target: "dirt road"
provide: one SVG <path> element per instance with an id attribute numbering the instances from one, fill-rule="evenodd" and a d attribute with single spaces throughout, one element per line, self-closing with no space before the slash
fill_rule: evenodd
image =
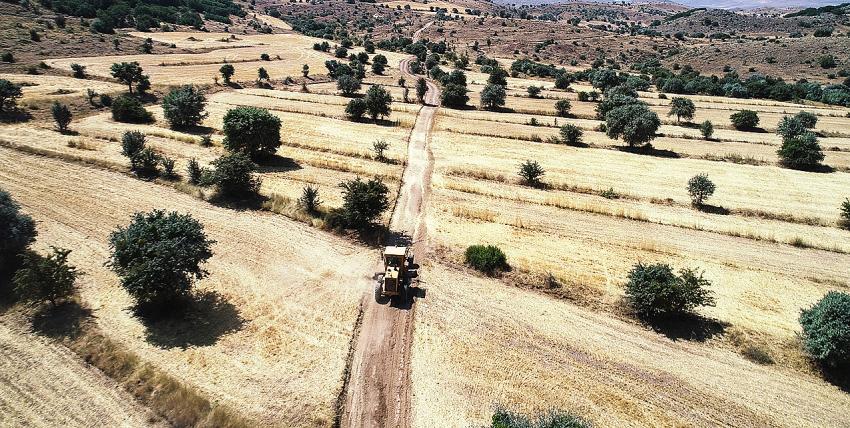
<path id="1" fill-rule="evenodd" d="M 413 330 L 414 306 L 375 302 L 374 296 L 370 293 L 363 298 L 363 314 L 349 373 L 341 425 L 348 427 L 410 427 L 411 394 L 409 362 Z M 424 216 L 433 165 L 433 158 L 428 144 L 439 99 L 439 88 L 429 81 L 425 99 L 426 105 L 421 108 L 409 139 L 408 158 L 397 202 L 390 223 L 391 230 L 396 233 L 387 244 L 398 244 L 400 240 L 412 242 L 414 258 L 421 261 L 426 253 L 426 236 Z M 401 61 L 400 67 L 408 81 L 414 85 L 418 77 L 409 72 L 411 58 Z M 430 23 L 415 33 L 417 37 Z M 375 271 L 380 270 L 380 265 L 375 265 Z"/>

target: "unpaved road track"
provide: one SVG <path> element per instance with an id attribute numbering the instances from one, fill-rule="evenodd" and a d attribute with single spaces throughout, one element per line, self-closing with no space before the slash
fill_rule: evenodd
<path id="1" fill-rule="evenodd" d="M 341 425 L 347 427 L 410 427 L 411 401 L 410 372 L 409 367 L 413 329 L 414 306 L 376 302 L 371 292 L 363 298 L 363 315 L 349 374 Z M 408 147 L 408 157 L 398 198 L 390 223 L 390 229 L 403 237 L 391 237 L 389 244 L 397 244 L 399 239 L 412 241 L 413 253 L 416 260 L 422 260 L 426 252 L 424 209 L 430 187 L 430 179 L 433 166 L 433 158 L 428 144 L 439 99 L 439 88 L 429 81 L 425 99 L 426 105 L 421 108 L 410 136 Z M 406 78 L 414 85 L 418 77 L 409 72 L 411 58 L 401 61 L 400 67 Z M 427 27 L 430 23 L 415 33 L 415 39 Z"/>

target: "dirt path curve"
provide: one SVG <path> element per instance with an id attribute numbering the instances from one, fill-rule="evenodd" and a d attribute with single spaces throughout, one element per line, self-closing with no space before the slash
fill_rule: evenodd
<path id="1" fill-rule="evenodd" d="M 362 301 L 363 313 L 348 377 L 344 406 L 340 423 L 344 427 L 410 427 L 411 392 L 409 363 L 413 329 L 414 305 L 400 307 L 394 304 L 376 302 L 370 292 Z M 391 230 L 412 242 L 415 259 L 421 261 L 426 252 L 424 210 L 430 188 L 430 179 L 433 166 L 433 158 L 429 148 L 429 140 L 439 99 L 439 88 L 429 81 L 425 99 L 426 105 L 421 108 L 409 139 L 408 158 L 398 199 L 390 223 Z M 414 86 L 418 77 L 409 72 L 411 57 L 400 62 L 400 68 L 410 84 Z M 421 31 L 430 26 L 430 22 L 415 33 L 414 41 L 418 39 Z M 376 264 L 374 272 L 380 271 L 380 266 Z"/>

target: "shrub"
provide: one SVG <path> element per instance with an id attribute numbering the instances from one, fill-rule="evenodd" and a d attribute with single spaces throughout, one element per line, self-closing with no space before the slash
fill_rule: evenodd
<path id="1" fill-rule="evenodd" d="M 480 98 L 481 106 L 488 110 L 494 110 L 504 105 L 505 104 L 506 92 L 504 86 L 495 84 L 489 84 L 481 91 Z"/>
<path id="2" fill-rule="evenodd" d="M 80 64 L 74 63 L 73 62 L 70 66 L 71 69 L 73 74 L 72 74 L 74 78 L 78 78 L 81 79 L 86 78 L 86 66 Z"/>
<path id="3" fill-rule="evenodd" d="M 844 228 L 850 230 L 850 198 L 849 198 L 842 202 L 840 216 L 839 225 Z"/>
<path id="4" fill-rule="evenodd" d="M 644 104 L 631 104 L 624 106 L 615 108 L 606 114 L 606 134 L 613 139 L 617 139 L 621 138 L 630 146 L 641 145 L 649 142 L 655 138 L 655 134 L 660 125 L 660 121 L 657 115 L 653 112 Z"/>
<path id="5" fill-rule="evenodd" d="M 344 202 L 341 213 L 343 222 L 346 227 L 354 228 L 358 228 L 366 226 L 373 222 L 379 215 L 389 207 L 389 203 L 387 195 L 389 190 L 385 184 L 380 179 L 376 177 L 367 181 L 362 181 L 358 176 L 357 178 L 340 183 L 340 186 L 343 190 L 343 196 Z"/>
<path id="6" fill-rule="evenodd" d="M 229 64 L 225 64 L 220 67 L 219 71 L 225 83 L 225 84 L 229 84 L 231 78 L 234 74 L 235 73 L 235 69 L 233 65 Z"/>
<path id="7" fill-rule="evenodd" d="M 815 114 L 804 111 L 800 111 L 795 116 L 806 129 L 812 129 L 817 125 L 818 118 Z"/>
<path id="8" fill-rule="evenodd" d="M 571 104 L 569 100 L 563 99 L 559 100 L 555 103 L 556 114 L 560 117 L 570 117 Z"/>
<path id="9" fill-rule="evenodd" d="M 800 322 L 803 332 L 802 336 L 805 350 L 817 361 L 831 367 L 850 365 L 850 294 L 834 291 L 830 291 L 818 302 L 810 308 L 801 311 Z"/>
<path id="10" fill-rule="evenodd" d="M 521 164 L 518 174 L 523 180 L 525 184 L 535 187 L 540 187 L 542 184 L 540 180 L 545 173 L 544 169 L 539 164 L 537 161 L 527 160 Z"/>
<path id="11" fill-rule="evenodd" d="M 162 106 L 164 115 L 172 128 L 194 126 L 200 124 L 207 115 L 204 111 L 206 104 L 206 99 L 203 93 L 190 85 L 180 87 L 171 90 L 164 96 Z"/>
<path id="12" fill-rule="evenodd" d="M 167 178 L 173 178 L 176 176 L 174 170 L 176 165 L 176 161 L 174 159 L 167 156 L 161 156 L 159 160 L 161 165 L 163 169 L 163 175 Z"/>
<path id="13" fill-rule="evenodd" d="M 701 174 L 693 176 L 688 182 L 687 190 L 692 200 L 692 205 L 699 206 L 703 205 L 704 201 L 712 195 L 716 188 L 714 183 L 710 180 L 706 174 Z"/>
<path id="14" fill-rule="evenodd" d="M 71 250 L 52 247 L 52 253 L 45 257 L 31 251 L 22 254 L 22 267 L 14 274 L 13 282 L 15 293 L 21 300 L 38 303 L 48 300 L 55 306 L 58 300 L 73 295 L 74 285 L 78 275 L 76 268 L 67 264 L 67 258 Z"/>
<path id="15" fill-rule="evenodd" d="M 188 180 L 190 184 L 198 185 L 201 183 L 203 172 L 198 162 L 195 158 L 191 158 L 187 165 L 187 174 Z"/>
<path id="16" fill-rule="evenodd" d="M 392 98 L 389 92 L 382 85 L 372 85 L 367 91 L 365 96 L 366 110 L 372 120 L 382 119 L 390 114 L 390 106 L 392 102 Z"/>
<path id="17" fill-rule="evenodd" d="M 111 255 L 107 264 L 120 278 L 122 287 L 140 304 L 168 304 L 190 293 L 193 281 L 204 278 L 208 273 L 200 266 L 212 256 L 211 246 L 214 242 L 207 238 L 202 224 L 187 214 L 168 213 L 159 209 L 148 213 L 135 213 L 128 227 L 120 227 L 110 234 L 110 243 Z"/>
<path id="18" fill-rule="evenodd" d="M 531 418 L 521 414 L 502 408 L 497 408 L 491 419 L 491 424 L 489 428 L 590 428 L 591 424 L 583 419 L 570 413 L 557 410 L 552 410 L 541 413 Z"/>
<path id="19" fill-rule="evenodd" d="M 123 62 L 111 64 L 111 75 L 120 82 L 126 84 L 131 95 L 133 92 L 133 84 L 140 83 L 147 81 L 147 76 L 143 75 L 143 71 L 138 62 Z"/>
<path id="20" fill-rule="evenodd" d="M 145 134 L 138 131 L 126 131 L 122 137 L 122 155 L 130 159 L 131 165 L 131 171 L 136 169 L 137 156 L 145 147 Z"/>
<path id="21" fill-rule="evenodd" d="M 706 139 L 710 139 L 713 135 L 714 131 L 714 127 L 711 121 L 707 120 L 700 125 L 700 131 L 704 138 Z"/>
<path id="22" fill-rule="evenodd" d="M 690 99 L 682 97 L 674 97 L 671 101 L 671 108 L 668 114 L 668 116 L 676 115 L 678 123 L 683 117 L 689 122 L 694 116 L 696 108 L 694 104 Z"/>
<path id="23" fill-rule="evenodd" d="M 260 58 L 263 61 L 270 61 L 270 57 L 269 54 L 265 53 L 261 53 Z"/>
<path id="24" fill-rule="evenodd" d="M 18 256 L 34 241 L 37 234 L 35 227 L 35 223 L 30 216 L 21 212 L 20 207 L 11 197 L 9 193 L 0 188 L 0 273 L 10 273 L 18 263 Z"/>
<path id="25" fill-rule="evenodd" d="M 783 140 L 785 140 L 799 136 L 807 132 L 807 128 L 804 125 L 802 120 L 795 116 L 794 117 L 784 116 L 780 121 L 777 127 L 777 134 L 783 137 Z"/>
<path id="26" fill-rule="evenodd" d="M 246 154 L 240 152 L 236 152 L 220 157 L 211 163 L 215 168 L 212 180 L 217 187 L 219 197 L 231 199 L 245 199 L 255 196 L 259 189 L 261 181 L 252 174 L 256 170 L 256 166 Z"/>
<path id="27" fill-rule="evenodd" d="M 151 148 L 145 147 L 133 157 L 133 161 L 135 164 L 135 170 L 138 175 L 144 177 L 156 177 L 159 173 L 160 155 Z"/>
<path id="28" fill-rule="evenodd" d="M 21 86 L 5 79 L 0 79 L 0 115 L 17 107 L 17 101 L 22 95 Z"/>
<path id="29" fill-rule="evenodd" d="M 385 151 L 389 148 L 389 144 L 384 140 L 379 139 L 373 142 L 373 151 L 375 152 L 375 156 L 376 160 L 384 162 L 386 160 L 385 155 Z"/>
<path id="30" fill-rule="evenodd" d="M 341 91 L 343 96 L 347 96 L 348 97 L 352 96 L 356 93 L 361 89 L 361 81 L 353 76 L 345 74 L 347 75 L 341 75 L 337 80 L 337 89 Z"/>
<path id="31" fill-rule="evenodd" d="M 57 102 L 54 102 L 51 108 L 51 113 L 59 131 L 63 133 L 67 132 L 70 123 L 72 119 L 72 114 L 70 110 L 67 105 L 61 104 Z"/>
<path id="32" fill-rule="evenodd" d="M 119 96 L 112 102 L 111 107 L 112 116 L 115 121 L 130 123 L 148 123 L 153 121 L 153 115 L 147 111 L 139 100 L 133 97 L 127 96 Z"/>
<path id="33" fill-rule="evenodd" d="M 780 159 L 780 163 L 784 166 L 795 169 L 812 169 L 818 167 L 824 158 L 821 148 L 814 133 L 808 131 L 800 135 L 785 139 L 784 140 L 781 147 L 777 152 Z"/>
<path id="34" fill-rule="evenodd" d="M 426 79 L 420 77 L 417 81 L 416 86 L 417 99 L 420 104 L 424 104 L 424 98 L 427 92 L 427 83 Z"/>
<path id="35" fill-rule="evenodd" d="M 102 106 L 107 107 L 111 107 L 113 103 L 113 99 L 110 95 L 106 94 L 101 94 L 99 97 L 99 101 Z"/>
<path id="36" fill-rule="evenodd" d="M 315 213 L 318 209 L 318 208 L 322 203 L 319 193 L 319 189 L 320 188 L 308 185 L 303 188 L 302 193 L 298 200 L 298 204 L 305 210 L 310 213 Z"/>
<path id="37" fill-rule="evenodd" d="M 225 115 L 223 120 L 224 124 L 223 129 L 225 136 L 223 144 L 226 149 L 233 153 L 239 152 L 244 153 L 254 159 L 274 154 L 280 145 L 280 132 L 281 122 L 279 118 L 263 108 L 251 107 L 237 107 L 228 111 Z"/>
<path id="38" fill-rule="evenodd" d="M 583 131 L 575 125 L 570 124 L 566 124 L 560 128 L 561 141 L 566 145 L 577 146 L 582 143 Z"/>
<path id="39" fill-rule="evenodd" d="M 371 67 L 372 72 L 376 74 L 381 75 L 385 72 L 386 64 L 377 61 L 377 57 L 380 55 L 376 55 Z"/>
<path id="40" fill-rule="evenodd" d="M 530 86 L 527 88 L 527 92 L 530 98 L 538 98 L 543 89 L 542 87 L 534 86 Z"/>
<path id="41" fill-rule="evenodd" d="M 678 277 L 668 264 L 656 264 L 646 265 L 640 262 L 630 271 L 626 288 L 626 297 L 633 309 L 641 316 L 653 317 L 683 315 L 700 306 L 714 306 L 715 302 L 711 292 L 704 287 L 711 285 L 709 281 L 703 278 L 702 273 L 697 276 L 696 271 L 689 269 L 680 269 Z"/>
<path id="42" fill-rule="evenodd" d="M 498 247 L 490 245 L 472 245 L 467 248 L 465 252 L 465 263 L 477 270 L 485 273 L 492 274 L 501 269 L 508 269 L 505 253 Z"/>
<path id="43" fill-rule="evenodd" d="M 757 113 L 755 111 L 747 110 L 742 110 L 735 113 L 730 116 L 730 120 L 735 128 L 739 130 L 750 129 L 754 128 L 758 125 L 760 120 Z"/>
<path id="44" fill-rule="evenodd" d="M 354 98 L 349 101 L 346 107 L 345 112 L 346 116 L 350 119 L 356 121 L 361 120 L 365 114 L 367 109 L 367 105 L 365 100 L 361 98 Z"/>

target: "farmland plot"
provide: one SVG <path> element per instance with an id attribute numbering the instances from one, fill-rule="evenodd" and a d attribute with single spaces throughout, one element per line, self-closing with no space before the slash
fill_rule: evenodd
<path id="1" fill-rule="evenodd" d="M 5 79 L 22 86 L 22 102 L 43 101 L 41 100 L 60 101 L 66 98 L 86 96 L 86 89 L 91 89 L 100 94 L 112 94 L 127 90 L 125 86 L 115 83 L 92 80 L 86 80 L 63 76 L 40 75 L 0 74 L 0 79 Z"/>
<path id="2" fill-rule="evenodd" d="M 94 311 L 95 319 L 104 334 L 177 379 L 265 426 L 330 426 L 360 297 L 370 286 L 370 280 L 351 273 L 373 262 L 375 254 L 335 237 L 275 215 L 218 208 L 187 195 L 115 173 L 0 148 L 0 186 L 10 192 L 39 223 L 39 250 L 50 244 L 73 249 L 70 261 L 86 273 L 80 280 L 82 301 Z M 214 256 L 206 266 L 211 275 L 198 284 L 197 320 L 149 322 L 133 315 L 131 298 L 119 286 L 117 277 L 102 264 L 108 256 L 108 235 L 114 226 L 126 224 L 132 213 L 156 208 L 188 213 L 201 221 L 214 244 Z M 328 264 L 314 262 L 328 259 Z"/>

